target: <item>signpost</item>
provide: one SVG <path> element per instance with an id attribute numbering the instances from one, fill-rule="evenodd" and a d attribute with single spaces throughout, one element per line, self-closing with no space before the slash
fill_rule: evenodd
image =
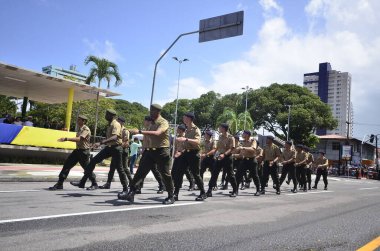
<path id="1" fill-rule="evenodd" d="M 244 14 L 243 10 L 238 12 L 232 13 L 224 15 L 206 19 L 200 20 L 199 26 L 199 30 L 180 34 L 174 41 L 158 59 L 155 64 L 153 79 L 151 96 L 150 105 L 152 105 L 153 101 L 155 82 L 157 68 L 158 64 L 161 60 L 174 45 L 182 36 L 194 34 L 199 32 L 199 42 L 204 42 L 226 38 L 236 36 L 243 35 L 243 24 Z"/>

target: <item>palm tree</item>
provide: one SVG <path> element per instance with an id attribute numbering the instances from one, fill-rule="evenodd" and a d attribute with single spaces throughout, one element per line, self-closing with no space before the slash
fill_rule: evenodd
<path id="1" fill-rule="evenodd" d="M 221 123 L 228 123 L 231 133 L 234 134 L 237 132 L 238 120 L 236 114 L 233 110 L 229 108 L 225 108 L 222 114 L 218 116 L 217 121 L 217 126 Z"/>
<path id="2" fill-rule="evenodd" d="M 111 88 L 110 87 L 110 83 L 112 76 L 116 80 L 114 84 L 115 87 L 120 85 L 122 81 L 119 72 L 118 68 L 116 64 L 107 60 L 107 59 L 101 58 L 91 55 L 85 59 L 84 64 L 87 65 L 90 63 L 94 63 L 90 70 L 90 72 L 86 80 L 86 84 L 91 85 L 89 84 L 93 82 L 97 79 L 98 84 L 98 88 L 100 88 L 102 80 L 107 80 L 107 89 Z M 94 132 L 94 142 L 95 142 L 97 126 L 98 122 L 99 96 L 99 92 L 97 92 L 96 105 L 96 112 Z"/>
<path id="3" fill-rule="evenodd" d="M 247 130 L 251 130 L 253 127 L 253 118 L 252 120 L 251 116 L 248 111 L 246 112 L 241 113 L 237 116 L 238 124 L 238 130 L 243 130 L 244 128 L 244 122 L 246 119 L 246 128 Z"/>

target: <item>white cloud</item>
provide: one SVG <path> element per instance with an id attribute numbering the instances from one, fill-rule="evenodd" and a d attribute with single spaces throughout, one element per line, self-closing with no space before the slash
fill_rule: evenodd
<path id="1" fill-rule="evenodd" d="M 124 59 L 122 55 L 116 50 L 114 45 L 111 41 L 107 40 L 106 40 L 102 43 L 96 40 L 94 41 L 90 41 L 89 39 L 85 38 L 83 41 L 89 51 L 88 53 L 100 57 L 108 59 L 108 60 L 113 62 L 124 61 Z"/>
<path id="2" fill-rule="evenodd" d="M 211 74 L 214 83 L 207 85 L 195 79 L 190 80 L 195 82 L 196 90 L 214 90 L 223 94 L 237 92 L 245 85 L 255 88 L 268 85 L 274 82 L 283 83 L 294 83 L 302 85 L 304 73 L 317 71 L 319 62 L 330 62 L 333 69 L 345 72 L 350 72 L 352 76 L 352 100 L 355 112 L 355 121 L 380 124 L 379 118 L 368 114 L 377 114 L 377 109 L 380 105 L 380 81 L 378 77 L 378 65 L 380 65 L 380 31 L 378 27 L 380 20 L 380 1 L 356 0 L 311 0 L 305 8 L 305 12 L 309 18 L 309 32 L 304 34 L 295 33 L 282 16 L 283 9 L 273 0 L 261 0 L 265 21 L 258 33 L 259 38 L 242 58 L 227 62 L 213 67 Z M 360 126 L 355 126 L 354 134 L 362 137 L 364 128 Z M 198 92 L 192 87 L 185 97 L 195 97 Z M 318 25 L 322 27 L 318 32 L 313 32 L 313 25 Z M 270 11 L 272 16 L 267 15 Z"/>

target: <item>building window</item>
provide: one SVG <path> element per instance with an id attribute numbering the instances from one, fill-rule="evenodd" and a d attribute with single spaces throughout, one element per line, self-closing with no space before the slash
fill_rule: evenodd
<path id="1" fill-rule="evenodd" d="M 340 150 L 340 143 L 338 142 L 332 142 L 332 150 Z"/>

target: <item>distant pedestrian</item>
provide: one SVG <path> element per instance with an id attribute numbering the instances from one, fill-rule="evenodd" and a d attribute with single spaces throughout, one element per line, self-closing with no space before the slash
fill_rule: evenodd
<path id="1" fill-rule="evenodd" d="M 34 125 L 33 121 L 33 117 L 32 116 L 28 116 L 26 121 L 25 121 L 23 125 L 26 126 L 28 126 L 33 127 Z"/>
<path id="2" fill-rule="evenodd" d="M 142 145 L 138 138 L 136 137 L 134 137 L 133 141 L 130 145 L 130 170 L 131 174 L 134 174 L 134 168 L 136 160 L 137 160 L 139 148 L 143 147 L 142 146 Z"/>

